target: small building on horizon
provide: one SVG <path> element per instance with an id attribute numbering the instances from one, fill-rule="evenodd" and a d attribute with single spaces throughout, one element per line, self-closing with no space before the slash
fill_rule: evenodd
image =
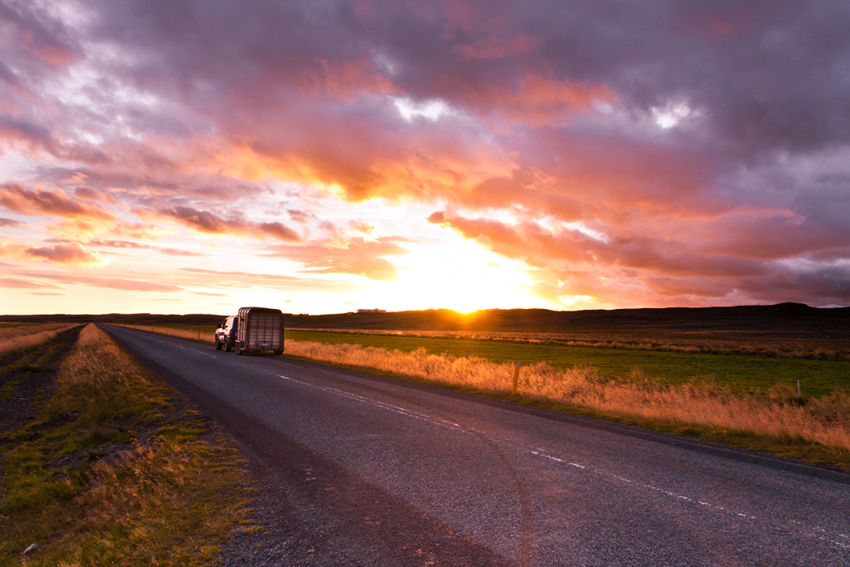
<path id="1" fill-rule="evenodd" d="M 356 313 L 386 313 L 386 310 L 380 309 L 374 308 L 376 309 L 357 309 Z"/>

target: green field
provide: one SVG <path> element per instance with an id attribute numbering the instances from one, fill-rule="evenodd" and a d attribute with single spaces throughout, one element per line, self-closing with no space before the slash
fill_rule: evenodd
<path id="1" fill-rule="evenodd" d="M 434 354 L 444 353 L 455 356 L 474 356 L 497 362 L 519 362 L 529 364 L 541 361 L 558 368 L 569 368 L 588 364 L 606 378 L 620 378 L 632 376 L 635 370 L 643 369 L 647 380 L 668 384 L 679 384 L 687 382 L 710 382 L 715 372 L 718 385 L 740 391 L 765 391 L 777 384 L 783 384 L 796 389 L 796 380 L 800 379 L 804 395 L 821 395 L 830 393 L 838 389 L 850 391 L 850 362 L 694 353 L 650 351 L 523 343 L 503 341 L 441 338 L 286 330 L 286 339 L 327 343 L 344 343 L 398 350 L 408 352 L 421 347 Z"/>

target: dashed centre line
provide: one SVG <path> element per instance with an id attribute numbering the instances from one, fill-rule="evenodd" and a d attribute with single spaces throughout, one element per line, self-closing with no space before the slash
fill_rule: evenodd
<path id="1" fill-rule="evenodd" d="M 314 385 L 279 374 L 279 378 L 318 390 L 339 395 L 346 398 L 377 407 L 403 415 L 452 429 L 462 429 L 462 425 L 450 421 L 434 417 L 398 406 L 386 403 L 331 387 Z"/>

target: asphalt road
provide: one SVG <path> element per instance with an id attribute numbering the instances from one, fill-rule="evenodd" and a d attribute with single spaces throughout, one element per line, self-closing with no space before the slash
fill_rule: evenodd
<path id="1" fill-rule="evenodd" d="M 268 356 L 236 356 L 199 343 L 107 326 L 107 330 L 146 366 L 184 393 L 237 440 L 261 489 L 257 513 L 270 530 L 265 536 L 227 548 L 231 565 L 396 565 L 757 566 L 850 566 L 850 475 L 709 446 L 601 422 L 529 409 L 448 391 Z"/>

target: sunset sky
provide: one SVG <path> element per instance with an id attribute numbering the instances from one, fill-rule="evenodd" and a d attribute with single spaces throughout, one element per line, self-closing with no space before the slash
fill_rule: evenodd
<path id="1" fill-rule="evenodd" d="M 374 307 L 385 309 L 544 307 L 562 309 L 767 304 L 794 301 L 822 307 L 850 305 L 850 9 L 847 0 L 575 1 L 91 0 L 0 0 L 0 313 L 231 313 L 241 305 L 263 305 L 297 313 L 334 313 Z"/>

